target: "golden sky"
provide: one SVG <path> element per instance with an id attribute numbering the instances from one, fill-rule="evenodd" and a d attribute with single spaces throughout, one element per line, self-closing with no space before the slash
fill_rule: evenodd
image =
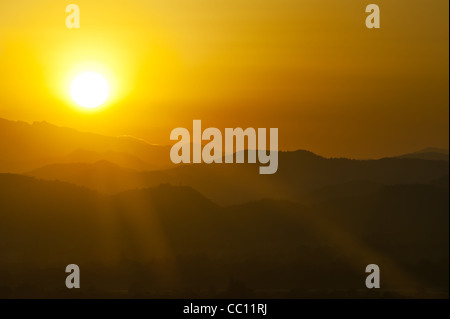
<path id="1" fill-rule="evenodd" d="M 430 146 L 449 148 L 449 65 L 448 0 L 375 0 L 381 9 L 381 30 L 370 30 L 365 27 L 365 6 L 370 2 L 355 0 L 112 0 L 40 0 L 16 0 L 0 2 L 0 117 L 14 120 L 45 121 L 82 130 L 114 135 L 129 134 L 160 144 L 169 144 L 170 130 L 180 126 L 191 128 L 193 119 L 201 119 L 204 126 L 224 127 L 278 127 L 280 149 L 308 149 L 321 155 L 364 158 L 398 154 Z M 68 90 L 71 80 L 82 71 L 95 71 L 105 75 L 111 87 L 111 96 L 106 106 L 93 114 L 75 107 Z M 67 29 L 65 7 L 71 3 L 79 4 L 81 14 L 81 29 Z"/>

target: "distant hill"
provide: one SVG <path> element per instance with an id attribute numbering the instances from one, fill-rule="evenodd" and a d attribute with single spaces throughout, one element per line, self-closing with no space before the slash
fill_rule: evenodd
<path id="1" fill-rule="evenodd" d="M 446 175 L 449 171 L 448 162 L 413 159 L 405 159 L 393 158 L 371 160 L 327 159 L 306 151 L 279 152 L 279 169 L 276 175 L 259 175 L 257 164 L 215 164 L 183 165 L 172 169 L 147 172 L 140 172 L 124 169 L 104 162 L 92 164 L 57 164 L 48 166 L 29 172 L 29 175 L 45 179 L 65 181 L 107 193 L 114 193 L 136 188 L 143 188 L 155 186 L 164 183 L 189 186 L 199 191 L 214 202 L 224 205 L 241 203 L 265 198 L 282 199 L 296 201 L 308 199 L 313 191 L 333 185 L 347 184 L 340 191 L 354 192 L 359 195 L 363 189 L 356 185 L 350 190 L 349 185 L 363 181 L 374 184 L 402 184 L 429 183 Z"/>
<path id="2" fill-rule="evenodd" d="M 17 175 L 0 174 L 0 248 L 0 293 L 7 292 L 13 297 L 49 297 L 74 296 L 61 288 L 65 264 L 76 263 L 81 267 L 84 289 L 79 296 L 195 297 L 241 296 L 262 297 L 326 296 L 332 292 L 337 297 L 360 294 L 365 265 L 375 262 L 383 268 L 383 293 L 394 293 L 398 296 L 408 296 L 416 291 L 434 291 L 441 297 L 448 296 L 448 240 L 449 206 L 448 189 L 432 185 L 408 185 L 384 186 L 371 193 L 354 196 L 335 196 L 335 191 L 331 189 L 329 199 L 305 206 L 298 203 L 267 199 L 226 207 L 218 206 L 190 187 L 163 185 L 153 188 L 129 191 L 112 196 L 104 195 L 66 183 L 45 181 Z M 241 290 L 227 290 L 229 278 L 237 278 L 250 288 Z M 323 189 L 321 196 L 328 197 Z"/>
<path id="3" fill-rule="evenodd" d="M 94 163 L 80 163 L 58 164 L 51 164 L 27 173 L 26 175 L 48 180 L 55 180 L 69 182 L 73 184 L 83 186 L 108 194 L 112 194 L 134 189 L 153 187 L 161 184 L 168 183 L 174 184 L 175 179 L 166 171 L 150 171 L 142 172 L 127 168 L 122 167 L 107 161 L 99 161 Z"/>
<path id="4" fill-rule="evenodd" d="M 449 161 L 449 150 L 436 148 L 427 148 L 416 152 L 397 156 L 397 158 L 410 158 L 415 159 L 434 160 Z"/>
<path id="5" fill-rule="evenodd" d="M 118 166 L 135 170 L 148 170 L 150 166 L 154 168 L 157 166 L 153 166 L 149 163 L 138 158 L 138 157 L 125 153 L 121 152 L 107 151 L 101 153 L 82 149 L 78 149 L 71 153 L 64 156 L 52 159 L 52 162 L 61 164 L 66 163 L 94 163 L 103 161 L 110 162 Z"/>
<path id="6" fill-rule="evenodd" d="M 106 160 L 126 167 L 138 169 L 159 169 L 173 166 L 169 159 L 169 147 L 151 145 L 141 140 L 130 137 L 109 137 L 91 133 L 80 132 L 76 130 L 57 126 L 44 122 L 35 122 L 31 124 L 0 119 L 0 132 L 3 137 L 0 141 L 0 172 L 14 172 L 19 173 L 31 170 L 46 165 L 56 163 L 91 162 Z"/>

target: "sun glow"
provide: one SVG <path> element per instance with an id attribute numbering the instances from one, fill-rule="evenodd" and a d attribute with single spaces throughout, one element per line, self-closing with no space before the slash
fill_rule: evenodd
<path id="1" fill-rule="evenodd" d="M 106 101 L 108 97 L 110 92 L 109 85 L 105 78 L 98 73 L 92 72 L 86 72 L 77 76 L 72 82 L 70 88 L 70 93 L 73 100 L 80 106 L 87 109 L 94 109 L 102 105 Z"/>

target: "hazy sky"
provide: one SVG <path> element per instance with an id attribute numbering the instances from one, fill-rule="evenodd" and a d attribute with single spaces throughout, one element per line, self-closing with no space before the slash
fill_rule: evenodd
<path id="1" fill-rule="evenodd" d="M 135 1 L 49 0 L 36 1 L 16 0 L 0 2 L 0 117 L 14 120 L 39 121 L 43 120 L 59 125 L 111 135 L 131 134 L 159 144 L 169 144 L 170 131 L 178 126 L 191 127 L 193 119 L 201 119 L 205 127 L 278 127 L 280 149 L 308 149 L 321 155 L 363 158 L 397 154 L 431 146 L 449 148 L 449 67 L 448 0 L 373 0 L 381 7 L 381 30 L 370 30 L 365 27 L 365 6 L 371 2 L 355 0 L 146 0 Z M 86 113 L 75 107 L 68 92 L 71 79 L 81 72 L 90 70 L 103 73 L 110 83 L 112 95 L 106 107 L 95 113 Z M 67 29 L 65 7 L 71 3 L 79 4 L 81 12 L 81 29 Z"/>

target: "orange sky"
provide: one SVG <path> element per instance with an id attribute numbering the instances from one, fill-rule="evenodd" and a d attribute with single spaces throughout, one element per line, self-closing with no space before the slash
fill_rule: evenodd
<path id="1" fill-rule="evenodd" d="M 449 148 L 448 0 L 374 0 L 381 8 L 381 30 L 369 30 L 364 26 L 366 1 L 304 0 L 163 0 L 106 1 L 16 0 L 0 2 L 0 118 L 29 121 L 43 120 L 59 125 L 111 135 L 128 134 L 143 138 L 153 143 L 169 144 L 170 131 L 177 126 L 192 127 L 192 119 L 201 119 L 203 127 L 278 127 L 280 149 L 307 149 L 322 155 L 363 158 L 399 154 L 430 146 Z M 112 95 L 108 104 L 98 112 L 86 113 L 75 107 L 68 92 L 68 85 L 74 76 L 86 69 L 101 72 L 110 81 Z M 71 3 L 79 4 L 81 12 L 81 29 L 70 30 L 65 27 L 65 6 Z"/>

